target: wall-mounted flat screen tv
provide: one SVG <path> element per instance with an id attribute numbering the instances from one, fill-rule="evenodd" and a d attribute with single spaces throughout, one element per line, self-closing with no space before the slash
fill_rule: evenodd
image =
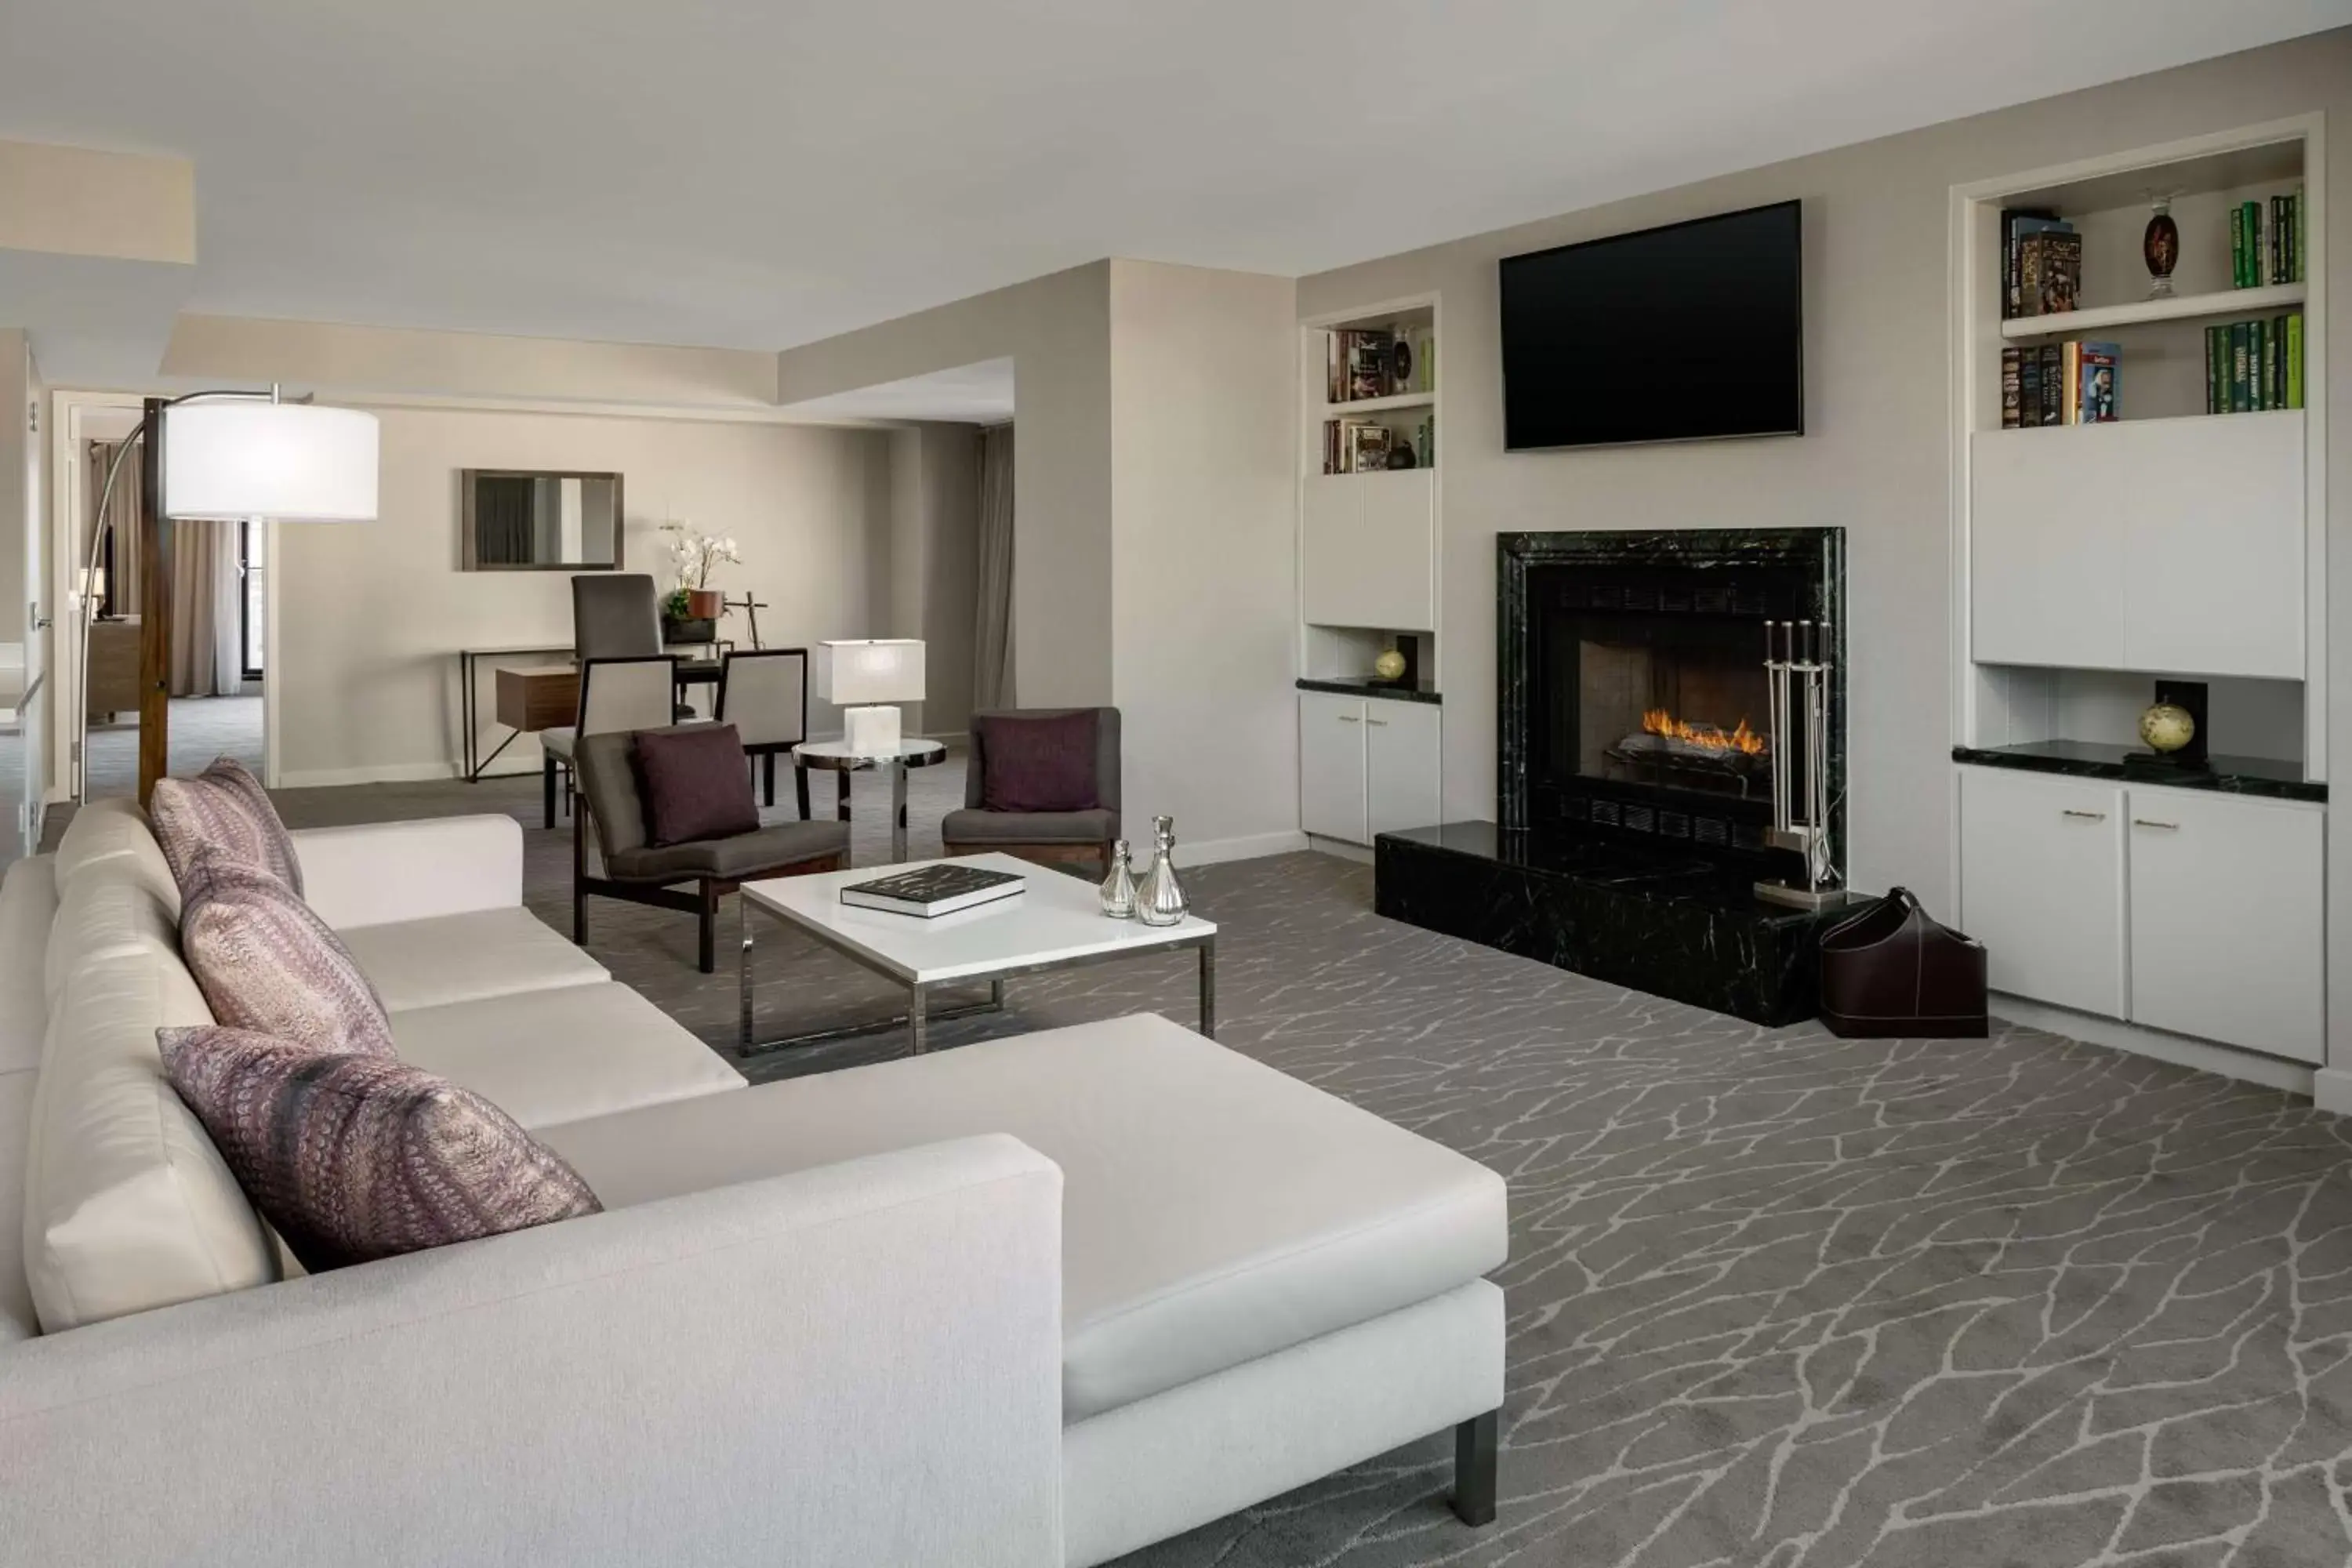
<path id="1" fill-rule="evenodd" d="M 1801 204 L 1790 201 L 1506 258 L 1499 263 L 1501 345 L 1505 384 L 1506 447 L 1512 450 L 1803 433 Z"/>

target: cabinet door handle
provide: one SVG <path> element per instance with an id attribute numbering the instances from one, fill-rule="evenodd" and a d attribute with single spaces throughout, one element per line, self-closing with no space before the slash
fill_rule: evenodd
<path id="1" fill-rule="evenodd" d="M 2171 831 L 2178 831 L 2180 826 L 2178 823 L 2135 817 L 2134 822 L 2135 826 Z"/>
<path id="2" fill-rule="evenodd" d="M 1334 716 L 1341 722 L 1361 722 L 1360 716 L 1349 714 L 1340 714 Z"/>
<path id="3" fill-rule="evenodd" d="M 1369 724 L 1375 727 L 1388 727 L 1389 721 L 1368 718 L 1364 721 Z"/>
<path id="4" fill-rule="evenodd" d="M 2089 811 L 2073 808 L 2063 808 L 2062 815 L 2068 817 L 2094 821 L 2104 821 L 2108 814 L 2103 811 Z"/>

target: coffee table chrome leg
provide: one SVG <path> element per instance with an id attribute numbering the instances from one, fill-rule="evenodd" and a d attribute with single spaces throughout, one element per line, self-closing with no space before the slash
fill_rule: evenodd
<path id="1" fill-rule="evenodd" d="M 927 995 L 924 986 L 916 985 L 909 987 L 909 1001 L 908 1021 L 911 1046 L 911 1054 L 919 1056 L 926 1053 L 928 1047 Z"/>
<path id="2" fill-rule="evenodd" d="M 1216 1030 L 1215 1007 L 1215 967 L 1213 937 L 1202 942 L 1198 949 L 1199 978 L 1199 1029 L 1203 1036 L 1214 1039 Z"/>
<path id="3" fill-rule="evenodd" d="M 739 963 L 740 1047 L 748 1053 L 754 1043 L 753 974 L 753 939 L 751 930 L 751 901 L 738 892 L 740 948 Z"/>
<path id="4" fill-rule="evenodd" d="M 890 763 L 892 781 L 892 863 L 904 863 L 908 855 L 908 771 L 903 762 Z"/>

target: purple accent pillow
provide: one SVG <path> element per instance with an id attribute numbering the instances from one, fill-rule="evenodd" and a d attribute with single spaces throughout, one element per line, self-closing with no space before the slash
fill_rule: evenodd
<path id="1" fill-rule="evenodd" d="M 265 869 L 241 862 L 213 846 L 199 846 L 182 884 L 184 894 L 180 932 L 182 952 L 216 1022 L 276 1037 L 310 1049 L 390 1057 L 395 1055 L 389 1017 L 372 984 L 335 933 L 283 882 Z"/>
<path id="2" fill-rule="evenodd" d="M 977 719 L 984 763 L 982 804 L 985 810 L 1011 813 L 1049 813 L 1093 810 L 1101 807 L 1097 779 L 1098 714 L 1091 710 L 1048 716 L 989 714 Z"/>
<path id="3" fill-rule="evenodd" d="M 760 826 L 759 814 L 739 732 L 731 723 L 639 733 L 631 752 L 638 780 L 648 844 L 654 847 L 750 833 Z"/>
<path id="4" fill-rule="evenodd" d="M 247 1194 L 307 1269 L 313 1272 L 602 1212 L 597 1198 L 570 1165 L 479 1095 L 395 1059 L 310 1050 L 266 1035 L 215 1025 L 158 1030 L 163 1068 L 174 1089 L 203 1123 Z"/>
<path id="5" fill-rule="evenodd" d="M 238 861 L 269 871 L 299 895 L 304 890 L 298 858 L 289 834 L 259 781 L 236 759 L 223 755 L 195 777 L 158 779 L 148 807 L 149 821 L 184 898 L 196 848 L 206 846 Z"/>

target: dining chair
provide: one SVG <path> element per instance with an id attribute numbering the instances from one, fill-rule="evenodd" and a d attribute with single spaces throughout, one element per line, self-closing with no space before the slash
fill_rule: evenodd
<path id="1" fill-rule="evenodd" d="M 717 721 L 732 724 L 741 737 L 747 757 L 757 759 L 761 772 L 765 805 L 775 805 L 777 757 L 808 738 L 808 650 L 803 647 L 727 651 L 722 658 L 716 708 Z M 793 768 L 799 816 L 803 821 L 811 817 L 807 774 L 803 769 Z"/>
<path id="2" fill-rule="evenodd" d="M 576 792 L 574 766 L 580 739 L 585 735 L 661 727 L 673 721 L 677 661 L 672 656 L 658 655 L 587 659 L 581 667 L 578 715 L 574 725 L 551 728 L 538 734 L 543 753 L 543 823 L 551 830 L 556 824 L 559 770 L 564 776 L 563 798 L 568 811 Z"/>
<path id="3" fill-rule="evenodd" d="M 583 574 L 571 578 L 573 607 L 574 657 L 580 660 L 654 657 L 663 652 L 658 595 L 654 576 L 645 574 Z"/>

